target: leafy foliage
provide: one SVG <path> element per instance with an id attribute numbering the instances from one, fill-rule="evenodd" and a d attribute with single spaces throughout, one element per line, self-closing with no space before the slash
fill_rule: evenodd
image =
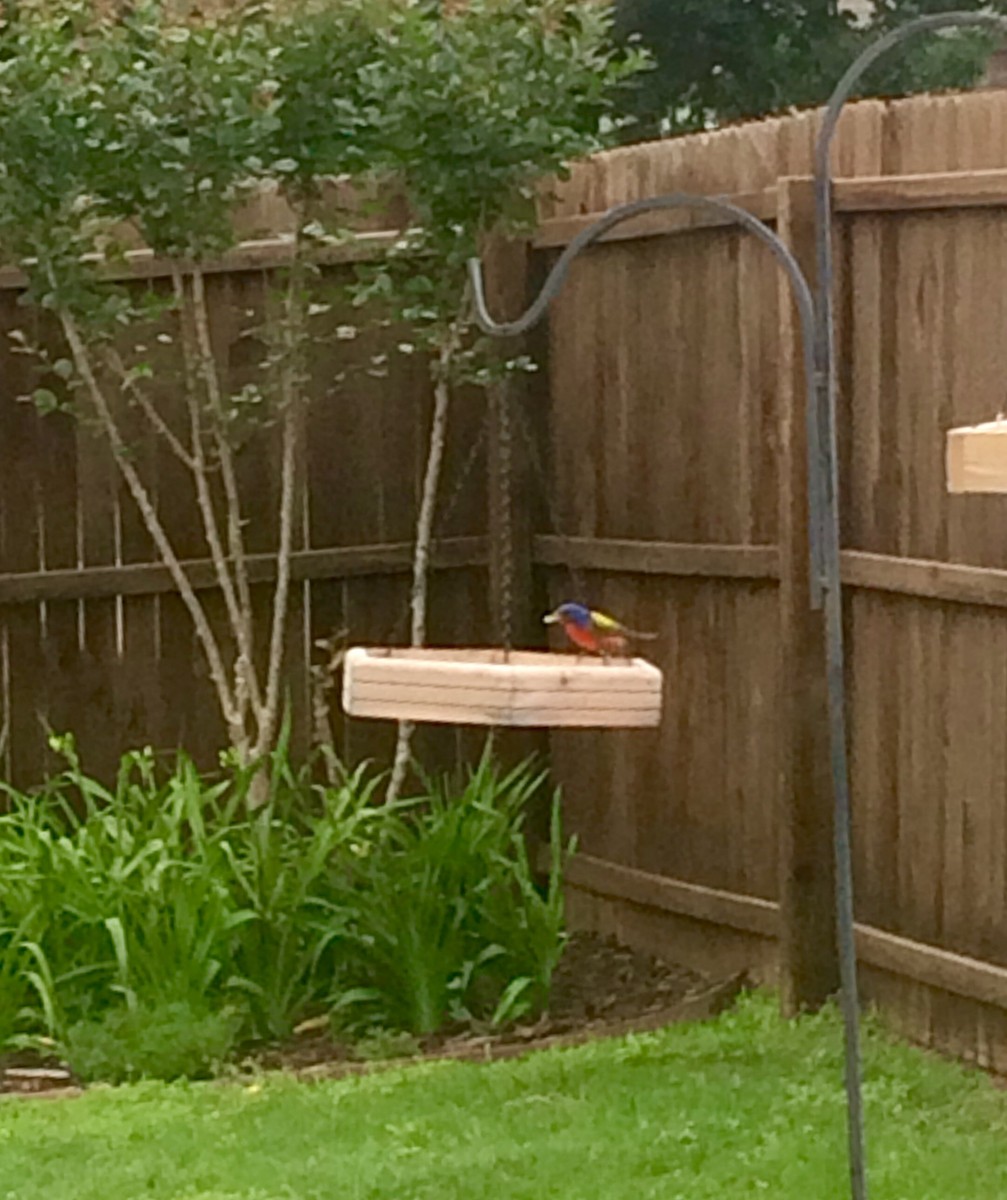
<path id="1" fill-rule="evenodd" d="M 348 901 L 352 933 L 337 973 L 335 1021 L 357 1026 L 402 1029 L 420 1035 L 433 1032 L 447 1021 L 508 1021 L 545 1007 L 552 974 L 563 947 L 563 910 L 560 872 L 564 858 L 555 803 L 553 837 L 554 869 L 543 894 L 535 884 L 523 834 L 523 815 L 546 781 L 524 765 L 503 776 L 487 755 L 460 786 L 434 782 L 420 804 L 389 812 L 369 854 L 355 864 Z"/>
<path id="2" fill-rule="evenodd" d="M 924 13 L 988 9 L 1007 13 L 1003 0 L 990 4 L 977 0 L 949 4 L 942 0 L 880 0 L 867 21 L 858 23 L 849 11 L 828 0 L 756 0 L 740 5 L 732 0 L 617 0 L 615 29 L 620 42 L 645 46 L 652 53 L 656 69 L 638 78 L 621 113 L 634 121 L 623 128 L 628 140 L 700 128 L 824 102 L 837 81 L 862 48 L 889 29 Z M 860 95 L 899 95 L 921 90 L 968 86 L 976 81 L 993 43 L 985 33 L 964 32 L 948 37 L 922 38 L 896 52 L 865 76 Z"/>
<path id="3" fill-rule="evenodd" d="M 276 7 L 240 3 L 209 19 L 185 21 L 159 0 L 145 0 L 114 16 L 96 16 L 87 0 L 61 0 L 13 8 L 0 23 L 0 254 L 27 267 L 34 301 L 84 320 L 111 315 L 121 324 L 131 317 L 124 296 L 98 283 L 98 256 L 118 252 L 137 235 L 159 254 L 200 261 L 234 244 L 234 208 L 252 189 L 272 183 L 297 205 L 317 196 L 326 182 L 393 178 L 403 191 L 417 224 L 408 245 L 411 273 L 425 280 L 399 303 L 406 320 L 421 324 L 460 305 L 456 273 L 490 230 L 528 228 L 534 219 L 534 195 L 545 177 L 563 172 L 571 159 L 603 145 L 602 125 L 612 120 L 616 95 L 644 64 L 640 53 L 615 51 L 606 7 L 578 0 L 474 0 L 447 20 L 431 5 L 369 0 L 298 0 Z M 302 212 L 305 252 L 326 232 L 316 217 Z M 415 253 L 434 256 L 436 271 L 416 270 Z M 436 288 L 448 263 L 453 269 L 443 289 Z M 381 282 L 372 291 L 388 297 L 393 289 Z"/>
<path id="4" fill-rule="evenodd" d="M 157 253 L 201 259 L 234 243 L 232 219 L 235 202 L 268 173 L 261 152 L 280 124 L 268 89 L 270 56 L 264 28 L 252 9 L 240 7 L 213 21 L 183 23 L 159 3 L 142 3 L 115 17 L 98 15 L 86 0 L 66 0 L 56 5 L 19 5 L 0 22 L 0 250 L 7 261 L 21 261 L 29 274 L 31 299 L 57 311 L 66 307 L 81 322 L 112 316 L 124 322 L 130 310 L 119 291 L 98 285 L 98 256 L 119 253 L 137 234 Z"/>
<path id="5" fill-rule="evenodd" d="M 387 0 L 294 0 L 273 6 L 248 0 L 204 16 L 182 17 L 167 0 L 138 0 L 102 15 L 86 0 L 33 0 L 0 16 L 0 255 L 22 264 L 29 281 L 25 302 L 52 311 L 63 331 L 67 351 L 54 357 L 40 353 L 23 330 L 13 331 L 16 351 L 35 354 L 42 378 L 31 397 L 42 412 L 73 411 L 107 439 L 144 524 L 193 621 L 231 745 L 246 764 L 269 752 L 277 736 L 295 513 L 305 472 L 298 470 L 317 316 L 327 311 L 317 252 L 348 238 L 363 196 L 398 187 L 416 222 L 385 260 L 358 282 L 354 300 L 384 324 L 406 325 L 399 350 L 430 352 L 433 383 L 490 382 L 495 359 L 475 336 L 464 299 L 465 262 L 488 233 L 529 223 L 535 189 L 572 157 L 595 148 L 615 91 L 639 66 L 639 56 L 613 50 L 607 11 L 588 0 L 477 0 L 448 18 L 435 5 Z M 289 268 L 276 274 L 261 326 L 242 330 L 264 353 L 238 383 L 218 363 L 203 273 L 205 262 L 236 244 L 236 213 L 250 193 L 268 187 L 288 202 L 294 224 Z M 162 442 L 190 473 L 206 546 L 227 613 L 229 638 L 216 633 L 159 516 L 147 455 L 135 453 L 136 427 Z M 246 523 L 235 458 L 256 432 L 278 426 L 278 562 L 271 614 L 253 607 L 246 563 Z M 174 262 L 169 296 L 113 284 L 105 267 L 139 242 Z"/>
<path id="6" fill-rule="evenodd" d="M 611 15 L 603 5 L 562 0 L 474 0 L 446 20 L 428 5 L 393 6 L 390 21 L 388 70 L 395 87 L 387 92 L 374 159 L 399 181 L 415 223 L 377 268 L 363 270 L 355 303 L 382 305 L 409 328 L 420 347 L 435 353 L 449 343 L 452 347 L 451 378 L 487 384 L 488 344 L 473 338 L 465 300 L 466 264 L 492 234 L 525 232 L 535 224 L 535 198 L 547 178 L 563 176 L 571 160 L 605 146 L 618 93 L 645 63 L 636 51 L 616 52 L 610 37 Z"/>
<path id="7" fill-rule="evenodd" d="M 448 242 L 456 255 L 475 253 L 479 236 L 500 226 L 528 229 L 534 219 L 533 196 L 544 177 L 563 172 L 571 159 L 603 146 L 602 121 L 611 113 L 617 88 L 640 68 L 639 54 L 617 54 L 608 37 L 611 18 L 602 6 L 555 0 L 474 0 L 450 19 L 432 19 L 428 8 L 415 6 L 396 9 L 393 24 L 393 74 L 398 87 L 382 126 L 386 160 L 401 178 L 419 224 L 445 249 Z"/>
<path id="8" fill-rule="evenodd" d="M 271 167 L 261 159 L 263 146 L 279 124 L 270 87 L 270 46 L 254 9 L 238 6 L 213 22 L 180 22 L 156 4 L 144 4 L 125 13 L 99 44 L 98 61 L 107 56 L 118 72 L 104 91 L 104 111 L 110 128 L 96 149 L 105 156 L 91 182 L 96 194 L 118 219 L 135 221 L 145 243 L 161 255 L 200 259 L 233 245 L 233 210 L 236 201 Z"/>
<path id="9" fill-rule="evenodd" d="M 431 780 L 428 794 L 393 808 L 372 803 L 378 779 L 360 768 L 334 787 L 315 784 L 308 768 L 294 772 L 282 744 L 271 757 L 267 804 L 250 815 L 247 809 L 248 770 L 205 780 L 183 754 L 168 771 L 147 750 L 125 756 L 115 786 L 108 789 L 83 773 L 71 738 L 53 739 L 67 767 L 35 795 L 6 789 L 10 810 L 0 817 L 0 1046 L 54 1040 L 86 1075 L 118 1079 L 206 1072 L 238 1039 L 283 1037 L 305 1015 L 334 1006 L 340 1023 L 428 1033 L 449 1018 L 510 1020 L 544 1004 L 563 943 L 561 870 L 564 859 L 556 815 L 553 873 L 543 893 L 536 886 L 524 842 L 522 816 L 544 781 L 526 765 L 503 776 L 486 757 L 463 783 Z"/>
<path id="10" fill-rule="evenodd" d="M 235 1012 L 225 1010 L 211 1013 L 205 1006 L 194 1007 L 192 1001 L 175 1001 L 128 1009 L 111 1009 L 92 1019 L 79 1021 L 68 1028 L 64 1043 L 67 1061 L 76 1076 L 84 1081 L 124 1083 L 146 1078 L 169 1080 L 185 1077 L 207 1077 L 224 1065 L 233 1052 L 240 1025 Z"/>
<path id="11" fill-rule="evenodd" d="M 0 818 L 0 927 L 8 932 L 1 968 L 32 993 L 21 1014 L 26 1031 L 59 1038 L 72 1026 L 112 1007 L 135 1011 L 173 1003 L 200 1009 L 233 1004 L 245 1012 L 245 1032 L 271 1034 L 285 1031 L 318 992 L 311 972 L 341 926 L 332 906 L 339 887 L 334 865 L 376 817 L 369 803 L 374 784 L 360 770 L 337 788 L 313 787 L 306 774 L 293 776 L 282 749 L 274 754 L 269 803 L 252 817 L 245 813 L 247 773 L 206 782 L 184 755 L 169 774 L 159 769 L 149 750 L 125 756 L 114 788 L 106 788 L 82 773 L 71 739 L 57 740 L 68 766 L 38 794 L 26 795 L 7 789 L 11 810 Z"/>
<path id="12" fill-rule="evenodd" d="M 364 180 L 378 171 L 377 144 L 385 117 L 383 106 L 387 97 L 395 95 L 396 81 L 388 75 L 389 35 L 385 5 L 369 0 L 353 0 L 339 5 L 316 0 L 294 0 L 271 15 L 266 34 L 270 47 L 270 79 L 267 85 L 274 102 L 275 121 L 265 156 L 265 166 L 287 191 L 302 199 L 316 196 L 322 182 L 331 178 Z"/>

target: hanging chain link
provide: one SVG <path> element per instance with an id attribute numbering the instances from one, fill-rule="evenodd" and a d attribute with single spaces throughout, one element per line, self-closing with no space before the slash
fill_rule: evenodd
<path id="1" fill-rule="evenodd" d="M 500 624 L 505 657 L 509 657 L 513 640 L 513 577 L 514 573 L 513 516 L 512 506 L 513 496 L 513 449 L 510 413 L 511 386 L 509 378 L 505 378 L 496 390 L 495 405 L 497 412 L 497 431 L 499 439 L 499 478 L 497 502 L 499 506 L 499 558 L 501 574 L 500 587 Z"/>
<path id="2" fill-rule="evenodd" d="M 446 528 L 451 518 L 454 514 L 464 493 L 465 486 L 487 441 L 488 429 L 488 415 L 481 422 L 478 436 L 473 440 L 454 487 L 441 513 L 436 519 L 436 536 L 440 536 Z"/>
<path id="3" fill-rule="evenodd" d="M 507 655 L 513 648 L 513 589 L 514 585 L 513 506 L 513 488 L 514 430 L 515 424 L 546 508 L 550 529 L 554 535 L 560 536 L 566 527 L 528 415 L 520 402 L 514 402 L 512 415 L 512 390 L 506 383 L 501 385 L 497 396 L 488 406 L 477 436 L 472 442 L 450 494 L 436 520 L 437 537 L 441 535 L 458 508 L 468 482 L 486 446 L 495 408 L 499 459 L 499 482 L 497 500 L 500 516 L 500 556 L 501 572 L 498 622 L 501 641 Z M 573 599 L 587 604 L 590 600 L 584 575 L 572 562 L 565 568 L 573 587 Z M 410 616 L 406 606 L 384 642 L 393 644 L 404 633 Z"/>
<path id="4" fill-rule="evenodd" d="M 524 443 L 546 507 L 550 526 L 553 535 L 560 536 L 565 527 L 553 489 L 550 485 L 550 476 L 546 471 L 536 439 L 530 426 L 529 418 L 519 404 L 516 408 L 518 427 Z M 587 604 L 589 600 L 585 577 L 571 561 L 565 567 L 574 588 L 574 595 L 568 598 Z"/>
<path id="5" fill-rule="evenodd" d="M 458 508 L 469 480 L 487 445 L 491 425 L 495 420 L 499 459 L 499 475 L 496 502 L 499 506 L 499 559 L 501 570 L 498 623 L 501 642 L 508 656 L 513 647 L 514 552 L 513 537 L 513 478 L 515 425 L 547 511 L 550 529 L 555 536 L 560 536 L 566 527 L 528 415 L 520 401 L 513 400 L 513 389 L 508 379 L 499 386 L 487 409 L 478 434 L 473 440 L 446 502 L 437 517 L 435 540 L 442 535 Z M 584 575 L 572 562 L 565 567 L 573 587 L 573 599 L 589 604 L 589 596 Z M 406 606 L 384 642 L 392 643 L 405 632 L 409 616 Z"/>

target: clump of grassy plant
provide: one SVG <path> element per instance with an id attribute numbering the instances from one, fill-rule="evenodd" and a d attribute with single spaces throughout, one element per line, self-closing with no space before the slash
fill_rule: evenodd
<path id="1" fill-rule="evenodd" d="M 422 799 L 390 807 L 368 855 L 355 862 L 346 901 L 352 930 L 338 971 L 334 1018 L 339 1023 L 405 1030 L 416 1035 L 430 1034 L 448 1022 L 487 1021 L 496 1025 L 542 1009 L 564 941 L 561 872 L 564 858 L 557 801 L 553 801 L 552 868 L 547 884 L 540 889 L 529 861 L 523 826 L 528 806 L 543 790 L 547 777 L 526 763 L 505 774 L 487 754 L 462 782 L 431 781 Z"/>
<path id="2" fill-rule="evenodd" d="M 106 1021 L 106 1014 L 156 1011 L 175 1004 L 175 1013 L 238 1010 L 246 1038 L 284 1035 L 323 993 L 315 973 L 341 930 L 342 859 L 364 839 L 378 812 L 369 802 L 376 782 L 362 767 L 335 787 L 313 784 L 308 771 L 293 772 L 282 744 L 269 761 L 267 803 L 252 813 L 247 810 L 248 772 L 226 772 L 218 778 L 205 778 L 184 754 L 165 770 L 148 750 L 124 756 L 115 784 L 107 788 L 85 774 L 71 738 L 54 739 L 66 768 L 33 795 L 6 788 L 8 811 L 0 817 L 0 1036 L 7 1041 L 43 1036 L 66 1044 L 70 1031 Z"/>
<path id="3" fill-rule="evenodd" d="M 205 1074 L 241 1041 L 282 1039 L 307 1015 L 331 1010 L 340 1029 L 414 1035 L 428 1034 L 450 1022 L 504 1022 L 542 1008 L 563 943 L 562 868 L 565 854 L 554 801 L 551 876 L 540 888 L 529 859 L 523 827 L 526 810 L 545 787 L 545 775 L 527 764 L 503 773 L 487 755 L 461 779 L 429 779 L 423 795 L 392 806 L 373 802 L 381 777 L 364 768 L 335 771 L 336 785 L 316 783 L 309 766 L 295 771 L 282 744 L 266 763 L 266 804 L 249 810 L 250 772 L 239 768 L 204 776 L 184 754 L 164 765 L 148 749 L 124 756 L 115 782 L 106 788 L 83 771 L 72 737 L 53 740 L 66 767 L 34 794 L 6 788 L 8 811 L 0 816 L 0 1045 L 54 1043 L 83 1077 L 117 1080 Z"/>

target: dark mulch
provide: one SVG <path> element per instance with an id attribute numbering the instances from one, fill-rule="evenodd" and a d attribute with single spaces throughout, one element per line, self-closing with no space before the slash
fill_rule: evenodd
<path id="1" fill-rule="evenodd" d="M 534 1022 L 498 1030 L 458 1026 L 419 1041 L 405 1038 L 354 1044 L 334 1039 L 323 1019 L 305 1022 L 289 1041 L 252 1053 L 243 1065 L 252 1069 L 281 1069 L 311 1077 L 327 1077 L 366 1071 L 393 1061 L 434 1058 L 482 1060 L 514 1056 L 539 1047 L 574 1044 L 599 1037 L 659 1028 L 674 1021 L 704 1019 L 728 1008 L 747 983 L 743 975 L 718 981 L 620 945 L 616 940 L 589 933 L 573 934 L 554 978 L 550 1011 Z M 75 1082 L 60 1064 L 26 1053 L 0 1057 L 0 1093 L 62 1095 L 75 1091 Z"/>
<path id="2" fill-rule="evenodd" d="M 619 944 L 616 940 L 589 933 L 573 934 L 555 974 L 550 1006 L 552 1023 L 557 1026 L 575 1027 L 589 1021 L 634 1018 L 671 1005 L 685 996 L 709 985 L 710 980 L 685 967 L 664 961 Z"/>
<path id="3" fill-rule="evenodd" d="M 335 1076 L 371 1070 L 383 1063 L 428 1058 L 482 1060 L 516 1056 L 536 1048 L 577 1043 L 598 1037 L 657 1028 L 681 1019 L 705 1019 L 729 1006 L 748 982 L 743 975 L 716 981 L 676 964 L 669 963 L 620 945 L 616 940 L 589 933 L 574 933 L 554 976 L 550 1010 L 534 1022 L 497 1030 L 458 1025 L 423 1039 L 358 1045 L 334 1040 L 327 1029 L 309 1026 L 291 1040 L 255 1055 L 254 1066 L 266 1069 L 282 1069 L 310 1076 Z"/>

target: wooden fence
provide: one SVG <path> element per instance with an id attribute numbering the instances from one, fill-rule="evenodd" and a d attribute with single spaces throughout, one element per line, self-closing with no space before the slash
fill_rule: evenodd
<path id="1" fill-rule="evenodd" d="M 592 599 L 661 634 L 656 654 L 666 673 L 665 720 L 657 732 L 552 735 L 553 760 L 583 852 L 571 871 L 576 919 L 711 967 L 747 965 L 759 976 L 780 978 L 795 997 L 830 968 L 830 804 L 822 699 L 821 630 L 807 611 L 801 383 L 795 318 L 782 274 L 755 239 L 708 218 L 662 213 L 621 228 L 578 265 L 551 318 L 549 366 L 553 470 L 564 527 L 535 541 L 556 597 L 571 587 L 563 569 L 574 564 L 588 575 Z M 838 324 L 843 516 L 858 922 L 865 991 L 913 1038 L 1007 1070 L 1007 499 L 945 494 L 944 431 L 1003 410 L 1007 396 L 1007 92 L 853 106 L 842 120 L 837 149 Z M 622 149 L 584 163 L 546 206 L 536 248 L 546 260 L 608 205 L 671 190 L 725 194 L 775 226 L 812 273 L 811 151 L 818 115 L 811 113 L 664 143 Z"/>
<path id="2" fill-rule="evenodd" d="M 579 593 L 660 634 L 654 653 L 666 673 L 665 720 L 658 731 L 552 734 L 551 758 L 581 850 L 570 875 L 573 919 L 710 969 L 747 966 L 799 996 L 831 971 L 829 795 L 822 701 L 821 627 L 806 605 L 803 417 L 798 334 L 785 282 L 761 245 L 711 218 L 665 212 L 619 230 L 579 261 L 538 346 L 547 368 L 522 401 L 536 454 L 518 452 L 521 625 L 529 638 L 542 602 Z M 1007 537 L 1007 499 L 944 493 L 944 430 L 1004 409 L 1007 386 L 1007 92 L 853 106 L 844 117 L 836 150 L 843 520 L 859 939 L 866 991 L 908 1035 L 1007 1071 Z M 74 427 L 15 403 L 25 370 L 0 339 L 0 680 L 7 771 L 24 780 L 44 769 L 39 720 L 75 731 L 98 770 L 128 743 L 185 744 L 205 757 L 220 743 L 213 702 L 183 612 L 98 447 Z M 321 350 L 308 460 L 309 494 L 295 569 L 301 586 L 291 640 L 291 690 L 303 715 L 312 640 L 345 623 L 354 640 L 385 639 L 401 616 L 429 402 L 423 369 L 400 360 L 392 377 L 329 393 L 334 362 Z M 610 204 L 671 190 L 726 194 L 773 224 L 811 270 L 811 153 L 817 114 L 804 115 L 613 152 L 580 165 L 544 204 L 528 272 L 532 282 L 579 229 Z M 494 574 L 486 483 L 500 463 L 479 459 L 441 541 L 432 638 L 472 643 L 489 637 L 488 581 Z M 257 307 L 268 262 L 254 256 L 230 262 L 214 279 L 219 355 L 238 380 L 249 353 L 234 314 Z M 266 449 L 247 466 L 262 580 L 270 577 L 272 461 Z M 455 413 L 446 489 L 458 478 L 484 415 L 481 401 L 465 400 Z M 182 536 L 193 520 L 167 460 L 157 459 L 161 513 Z M 390 730 L 361 723 L 337 731 L 348 757 L 387 752 Z M 0 336 L 17 321 L 11 287 L 0 295 Z M 542 458 L 550 495 L 537 498 L 532 458 Z M 517 273 L 502 284 L 516 308 L 524 285 Z"/>
<path id="3" fill-rule="evenodd" d="M 65 415 L 43 417 L 16 397 L 38 385 L 29 360 L 12 353 L 7 332 L 24 324 L 16 272 L 0 275 L 0 447 L 0 746 L 5 776 L 21 784 L 35 782 L 51 764 L 44 732 L 73 730 L 88 768 L 108 778 L 124 749 L 150 744 L 163 749 L 181 746 L 211 765 L 226 740 L 215 697 L 189 618 L 102 441 Z M 310 729 L 310 666 L 327 660 L 313 642 L 343 629 L 366 641 L 404 641 L 416 501 L 425 461 L 430 399 L 426 364 L 393 352 L 393 334 L 362 334 L 351 343 L 332 336 L 334 328 L 360 318 L 349 311 L 332 313 L 312 350 L 313 397 L 306 436 L 306 499 L 299 515 L 286 675 L 297 743 L 303 748 Z M 487 637 L 485 452 L 458 486 L 453 485 L 483 427 L 485 402 L 467 395 L 455 407 L 446 457 L 451 506 L 439 528 L 432 599 L 432 637 L 481 641 Z M 253 330 L 262 317 L 269 271 L 283 264 L 290 248 L 276 238 L 233 253 L 207 277 L 215 350 L 227 388 L 235 391 L 253 378 L 264 349 Z M 155 492 L 159 516 L 222 633 L 225 623 L 188 473 L 154 434 L 138 432 L 134 442 Z M 260 437 L 239 458 L 252 578 L 262 605 L 269 605 L 274 581 L 279 460 L 276 443 Z M 389 754 L 392 732 L 386 726 L 361 723 L 352 728 L 336 719 L 335 741 L 348 760 Z M 130 272 L 156 288 L 169 265 L 139 256 Z M 425 750 L 437 757 L 454 756 L 455 731 L 429 731 Z M 389 350 L 387 378 L 374 379 L 365 369 L 379 351 Z M 44 344 L 56 346 L 59 339 L 36 329 Z M 334 387 L 337 372 L 349 370 L 349 382 Z"/>

